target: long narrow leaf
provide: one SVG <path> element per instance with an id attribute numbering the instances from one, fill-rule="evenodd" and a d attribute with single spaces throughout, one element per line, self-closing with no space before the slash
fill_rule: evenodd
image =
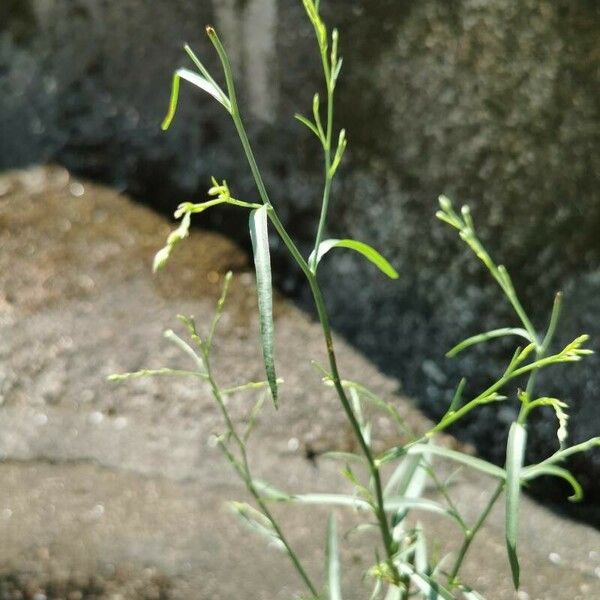
<path id="1" fill-rule="evenodd" d="M 332 514 L 328 520 L 326 551 L 326 567 L 328 586 L 328 596 L 329 600 L 342 600 L 341 589 L 341 583 L 340 564 L 338 543 L 336 523 Z"/>
<path id="2" fill-rule="evenodd" d="M 386 511 L 392 511 L 396 512 L 400 511 L 413 509 L 440 515 L 445 516 L 461 525 L 455 513 L 435 501 L 424 498 L 411 498 L 397 497 L 395 498 L 390 498 L 384 502 L 384 507 Z"/>
<path id="3" fill-rule="evenodd" d="M 469 347 L 486 341 L 491 339 L 508 336 L 519 336 L 524 338 L 530 342 L 532 342 L 531 338 L 526 330 L 521 328 L 501 328 L 467 338 L 455 346 L 446 353 L 446 357 L 454 357 L 463 350 Z"/>
<path id="4" fill-rule="evenodd" d="M 242 522 L 252 530 L 265 537 L 278 548 L 284 549 L 284 545 L 269 519 L 264 515 L 254 508 L 246 503 L 234 502 L 230 502 L 229 506 Z"/>
<path id="5" fill-rule="evenodd" d="M 278 404 L 278 397 L 277 380 L 274 363 L 274 343 L 273 339 L 274 331 L 271 269 L 267 222 L 267 207 L 264 206 L 251 212 L 249 222 L 250 232 L 253 248 L 257 285 L 260 336 L 265 369 L 275 408 Z"/>
<path id="6" fill-rule="evenodd" d="M 401 600 L 402 598 L 402 589 L 396 586 L 390 585 L 384 600 Z"/>
<path id="7" fill-rule="evenodd" d="M 400 463 L 391 476 L 384 490 L 384 497 L 390 497 L 391 495 L 404 496 L 416 472 L 420 465 L 421 459 L 421 454 L 413 454 L 415 455 L 405 457 Z"/>
<path id="8" fill-rule="evenodd" d="M 190 371 L 166 368 L 162 368 L 160 369 L 145 369 L 133 372 L 129 372 L 109 375 L 108 379 L 109 381 L 118 382 L 124 381 L 130 379 L 143 378 L 141 377 L 170 376 L 196 377 L 199 378 L 206 379 L 209 377 L 205 373 L 198 371 Z"/>
<path id="9" fill-rule="evenodd" d="M 455 600 L 454 596 L 446 589 L 434 581 L 424 573 L 417 573 L 412 566 L 406 563 L 400 563 L 398 567 L 401 574 L 409 576 L 412 582 L 415 586 L 423 595 L 427 600 Z"/>
<path id="10" fill-rule="evenodd" d="M 173 74 L 172 90 L 168 113 L 161 126 L 164 131 L 168 129 L 175 115 L 178 103 L 180 84 L 180 80 L 183 79 L 213 96 L 216 100 L 224 106 L 228 112 L 231 112 L 231 104 L 229 100 L 220 88 L 213 83 L 202 76 L 187 69 L 181 68 Z"/>
<path id="11" fill-rule="evenodd" d="M 311 493 L 307 494 L 295 495 L 290 498 L 289 502 L 303 504 L 331 505 L 346 506 L 364 510 L 372 510 L 371 504 L 357 497 L 343 494 L 325 493 Z"/>
<path id="12" fill-rule="evenodd" d="M 317 265 L 325 254 L 334 248 L 345 248 L 353 250 L 359 253 L 376 266 L 385 274 L 392 279 L 397 279 L 399 276 L 397 272 L 389 262 L 376 250 L 367 244 L 355 240 L 347 239 L 329 239 L 320 243 L 316 256 L 316 263 Z M 314 252 L 309 259 L 309 265 L 314 259 Z"/>
<path id="13" fill-rule="evenodd" d="M 469 467 L 484 473 L 495 478 L 503 480 L 506 479 L 506 471 L 499 467 L 481 459 L 443 447 L 427 444 L 417 444 L 412 446 L 407 450 L 408 454 L 422 454 L 427 453 L 438 456 Z"/>
<path id="14" fill-rule="evenodd" d="M 573 494 L 569 498 L 570 501 L 577 502 L 583 499 L 583 488 L 576 478 L 567 469 L 553 465 L 549 465 L 541 466 L 535 465 L 521 471 L 521 481 L 528 481 L 544 475 L 558 477 L 563 479 L 570 484 L 573 490 Z"/>
<path id="15" fill-rule="evenodd" d="M 520 423 L 513 423 L 510 429 L 507 446 L 506 467 L 507 478 L 506 485 L 506 512 L 505 516 L 506 522 L 506 542 L 510 567 L 515 589 L 519 588 L 520 572 L 517 550 L 519 519 L 519 511 L 521 480 L 521 472 L 524 458 L 527 436 L 526 430 Z"/>
<path id="16" fill-rule="evenodd" d="M 320 133 L 315 124 L 308 119 L 304 116 L 298 113 L 294 115 L 295 119 L 307 127 L 310 131 L 314 133 L 317 138 L 322 141 Z"/>
<path id="17" fill-rule="evenodd" d="M 461 586 L 460 589 L 463 595 L 464 599 L 465 600 L 485 600 L 485 599 L 482 595 L 466 586 Z"/>
<path id="18" fill-rule="evenodd" d="M 430 575 L 430 570 L 428 560 L 428 556 L 426 540 L 423 528 L 421 523 L 417 523 L 415 548 L 414 553 L 414 563 L 417 573 L 422 573 L 428 576 Z"/>
<path id="19" fill-rule="evenodd" d="M 549 464 L 553 464 L 564 461 L 568 457 L 578 453 L 585 452 L 592 449 L 592 448 L 600 446 L 600 437 L 595 437 L 586 441 L 557 452 L 536 466 L 544 466 Z M 526 471 L 533 467 L 527 467 L 525 470 Z"/>

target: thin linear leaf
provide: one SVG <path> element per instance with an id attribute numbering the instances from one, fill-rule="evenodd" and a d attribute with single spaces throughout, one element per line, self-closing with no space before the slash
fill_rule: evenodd
<path id="1" fill-rule="evenodd" d="M 250 232 L 253 248 L 257 285 L 260 336 L 265 369 L 275 407 L 278 407 L 278 397 L 277 380 L 274 363 L 274 344 L 273 337 L 274 333 L 272 287 L 270 255 L 267 222 L 267 207 L 264 206 L 251 212 L 249 222 Z"/>
<path id="2" fill-rule="evenodd" d="M 506 471 L 500 467 L 481 459 L 463 453 L 439 446 L 424 444 L 417 444 L 410 447 L 407 451 L 408 454 L 420 454 L 427 453 L 441 457 L 464 465 L 484 473 L 498 479 L 502 480 L 506 479 Z"/>
<path id="3" fill-rule="evenodd" d="M 113 374 L 108 377 L 108 381 L 119 382 L 137 378 L 159 376 L 172 376 L 195 377 L 205 379 L 209 378 L 207 374 L 197 371 L 191 371 L 166 368 L 162 368 L 160 369 L 146 369 L 133 372 L 129 372 L 117 374 Z"/>
<path id="4" fill-rule="evenodd" d="M 325 459 L 338 460 L 348 464 L 355 462 L 356 463 L 365 464 L 365 457 L 354 453 L 335 451 L 331 451 L 322 453 L 320 456 Z"/>
<path id="5" fill-rule="evenodd" d="M 600 437 L 595 437 L 586 441 L 557 452 L 537 465 L 527 467 L 523 469 L 523 473 L 526 474 L 532 469 L 560 462 L 572 455 L 590 450 L 595 447 L 600 446 Z"/>
<path id="6" fill-rule="evenodd" d="M 519 513 L 521 478 L 521 470 L 523 465 L 527 436 L 526 429 L 521 424 L 514 422 L 510 428 L 507 445 L 506 468 L 507 477 L 506 486 L 506 509 L 505 516 L 506 522 L 505 529 L 508 557 L 515 589 L 519 589 L 520 571 L 517 549 L 519 522 Z"/>
<path id="7" fill-rule="evenodd" d="M 391 495 L 404 496 L 416 472 L 419 468 L 421 460 L 421 454 L 415 454 L 411 456 L 407 456 L 403 459 L 390 477 L 384 491 L 384 497 L 390 497 Z"/>
<path id="8" fill-rule="evenodd" d="M 411 565 L 403 562 L 397 565 L 401 574 L 409 576 L 412 582 L 419 590 L 427 600 L 455 600 L 454 596 L 446 589 L 434 581 L 424 573 L 417 573 Z"/>
<path id="9" fill-rule="evenodd" d="M 455 356 L 463 350 L 471 346 L 496 338 L 508 336 L 519 336 L 524 338 L 530 342 L 532 342 L 531 338 L 526 330 L 522 328 L 501 328 L 467 338 L 455 346 L 446 353 L 446 356 L 450 358 Z"/>
<path id="10" fill-rule="evenodd" d="M 340 567 L 339 552 L 336 523 L 333 515 L 331 515 L 328 522 L 326 548 L 326 566 L 328 586 L 327 584 L 328 598 L 331 600 L 342 600 L 341 589 L 341 580 Z"/>
<path id="11" fill-rule="evenodd" d="M 396 512 L 413 509 L 440 515 L 447 517 L 461 525 L 455 513 L 438 503 L 426 498 L 414 498 L 396 497 L 384 500 L 384 507 L 386 511 L 392 511 Z"/>
<path id="12" fill-rule="evenodd" d="M 452 399 L 449 407 L 447 410 L 446 415 L 455 412 L 459 406 L 462 400 L 462 396 L 466 385 L 466 378 L 462 377 L 456 389 Z"/>
<path id="13" fill-rule="evenodd" d="M 267 499 L 278 502 L 286 502 L 290 501 L 292 497 L 290 495 L 268 483 L 261 480 L 253 480 L 253 485 L 256 490 L 263 496 Z"/>
<path id="14" fill-rule="evenodd" d="M 428 556 L 426 540 L 422 524 L 419 521 L 415 531 L 416 535 L 416 539 L 414 553 L 414 562 L 417 573 L 421 573 L 429 576 L 430 572 L 428 560 Z"/>
<path id="15" fill-rule="evenodd" d="M 320 243 L 316 256 L 316 264 L 318 264 L 325 254 L 334 248 L 345 248 L 353 250 L 361 254 L 377 267 L 385 274 L 392 279 L 397 279 L 399 276 L 397 272 L 389 262 L 376 250 L 367 244 L 351 239 L 328 239 Z M 308 261 L 311 265 L 314 258 L 314 251 Z"/>
<path id="16" fill-rule="evenodd" d="M 371 510 L 372 508 L 368 502 L 357 497 L 343 494 L 325 493 L 312 493 L 308 494 L 295 495 L 290 498 L 289 502 L 303 504 L 332 505 L 345 506 L 365 510 Z"/>
<path id="17" fill-rule="evenodd" d="M 402 598 L 402 589 L 396 586 L 390 585 L 387 592 L 384 600 L 401 600 Z"/>
<path id="18" fill-rule="evenodd" d="M 285 549 L 285 546 L 268 518 L 256 509 L 246 503 L 234 502 L 229 503 L 231 508 L 238 516 L 242 522 L 254 531 L 264 536 L 281 549 Z"/>
<path id="19" fill-rule="evenodd" d="M 167 130 L 171 124 L 176 112 L 178 103 L 180 84 L 180 80 L 183 79 L 213 96 L 215 99 L 225 107 L 227 111 L 231 113 L 231 103 L 222 90 L 211 81 L 202 76 L 187 69 L 181 68 L 173 74 L 172 89 L 168 112 L 161 126 L 162 130 Z"/>
<path id="20" fill-rule="evenodd" d="M 573 493 L 568 499 L 573 502 L 577 502 L 583 500 L 583 488 L 574 475 L 564 468 L 553 465 L 549 465 L 541 466 L 535 465 L 521 471 L 521 481 L 528 481 L 541 476 L 553 476 L 561 478 L 571 485 Z"/>
<path id="21" fill-rule="evenodd" d="M 164 337 L 178 347 L 194 361 L 199 371 L 203 372 L 205 368 L 203 361 L 189 344 L 179 337 L 174 331 L 170 330 L 166 330 L 163 334 Z"/>
<path id="22" fill-rule="evenodd" d="M 312 123 L 308 118 L 298 113 L 294 115 L 295 119 L 304 125 L 311 131 L 312 131 L 317 138 L 322 141 L 321 135 L 320 135 L 319 131 L 314 123 Z"/>
<path id="23" fill-rule="evenodd" d="M 479 593 L 466 586 L 459 586 L 465 600 L 485 600 L 485 598 Z"/>

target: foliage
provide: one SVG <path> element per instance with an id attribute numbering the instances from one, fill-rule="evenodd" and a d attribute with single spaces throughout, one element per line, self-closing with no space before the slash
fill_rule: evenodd
<path id="1" fill-rule="evenodd" d="M 240 113 L 230 61 L 216 31 L 210 26 L 206 31 L 222 63 L 227 91 L 221 88 L 189 47 L 184 48 L 199 72 L 182 69 L 175 71 L 170 108 L 162 128 L 167 129 L 175 115 L 181 78 L 209 94 L 230 113 L 255 180 L 259 201 L 247 202 L 233 198 L 227 183 L 213 179 L 206 202 L 181 204 L 174 215 L 181 222 L 155 257 L 154 270 L 164 267 L 176 245 L 188 236 L 191 216 L 223 203 L 250 211 L 249 222 L 256 269 L 260 337 L 267 380 L 226 389 L 219 386 L 211 362 L 214 336 L 223 310 L 232 274 L 226 276 L 222 294 L 206 337 L 200 334 L 193 318 L 180 316 L 190 338 L 189 344 L 170 330 L 165 335 L 194 361 L 195 370 L 148 370 L 112 376 L 116 380 L 142 376 L 185 376 L 205 379 L 223 416 L 224 433 L 217 438 L 218 445 L 245 485 L 255 504 L 232 503 L 232 509 L 248 526 L 285 550 L 311 598 L 341 600 L 342 592 L 337 525 L 332 516 L 327 530 L 324 584 L 319 586 L 303 565 L 270 508 L 273 503 L 339 506 L 354 509 L 380 532 L 380 547 L 375 551 L 376 563 L 367 573 L 373 584 L 371 599 L 404 600 L 415 595 L 426 598 L 482 598 L 462 581 L 460 572 L 473 541 L 497 501 L 504 495 L 507 554 L 515 588 L 519 587 L 518 522 L 521 488 L 542 474 L 564 478 L 573 488 L 572 500 L 581 499 L 581 486 L 561 464 L 569 456 L 600 445 L 600 437 L 567 448 L 568 405 L 560 400 L 536 395 L 537 373 L 556 364 L 579 361 L 592 351 L 586 349 L 587 336 L 580 336 L 558 352 L 549 352 L 560 315 L 562 296 L 557 294 L 546 331 L 539 335 L 523 307 L 506 268 L 496 264 L 479 239 L 468 206 L 457 213 L 448 198 L 441 196 L 438 218 L 452 227 L 487 269 L 514 310 L 516 323 L 468 338 L 447 352 L 450 358 L 474 345 L 509 336 L 525 339 L 497 380 L 471 399 L 464 398 L 465 380 L 460 381 L 447 412 L 429 432 L 421 436 L 410 434 L 407 442 L 377 455 L 372 444 L 372 423 L 366 416 L 366 404 L 385 412 L 398 424 L 399 438 L 406 437 L 407 427 L 395 406 L 359 383 L 341 379 L 328 317 L 317 274 L 321 258 L 335 248 L 356 250 L 393 280 L 399 276 L 391 264 L 377 251 L 359 240 L 324 239 L 333 181 L 349 144 L 344 129 L 334 136 L 334 97 L 342 66 L 337 29 L 330 33 L 320 14 L 319 0 L 303 0 L 308 18 L 314 28 L 324 75 L 325 102 L 315 93 L 311 118 L 296 114 L 296 119 L 315 135 L 323 151 L 324 179 L 322 206 L 313 251 L 306 259 L 289 235 L 265 187 Z M 234 424 L 227 405 L 228 395 L 267 388 L 276 407 L 280 381 L 276 379 L 273 333 L 272 283 L 269 249 L 269 225 L 274 229 L 303 273 L 310 288 L 322 328 L 329 364 L 324 373 L 323 384 L 334 387 L 361 452 L 334 454 L 344 464 L 343 475 L 353 483 L 355 494 L 295 494 L 282 491 L 252 477 L 246 445 L 262 405 L 262 397 L 255 403 L 243 432 Z M 436 436 L 483 404 L 517 401 L 521 409 L 508 437 L 504 469 L 483 460 L 436 444 Z M 443 459 L 483 473 L 497 481 L 494 492 L 476 521 L 468 523 L 452 499 L 448 485 L 436 475 L 435 459 Z M 557 416 L 559 451 L 538 464 L 525 465 L 528 418 L 532 411 L 545 407 L 551 407 Z M 423 527 L 408 516 L 423 511 L 443 516 L 457 525 L 461 535 L 449 565 L 435 557 L 432 551 L 436 541 L 426 537 Z M 427 479 L 433 482 L 444 501 L 437 502 L 422 496 Z M 393 464 L 387 480 L 383 482 L 383 470 Z M 352 464 L 365 466 L 365 478 Z"/>

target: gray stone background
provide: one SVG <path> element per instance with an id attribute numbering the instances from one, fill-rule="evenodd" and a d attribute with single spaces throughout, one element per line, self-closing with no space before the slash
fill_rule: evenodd
<path id="1" fill-rule="evenodd" d="M 336 328 L 385 371 L 401 380 L 403 389 L 433 416 L 442 413 L 461 374 L 465 374 L 473 391 L 496 375 L 511 349 L 497 343 L 451 363 L 443 353 L 462 337 L 515 322 L 511 313 L 477 263 L 433 217 L 440 192 L 471 205 L 483 239 L 510 271 L 540 330 L 545 324 L 556 289 L 565 291 L 566 308 L 559 338 L 561 343 L 584 331 L 592 335 L 592 347 L 598 349 L 600 294 L 600 180 L 600 6 L 596 0 L 425 0 L 322 0 L 327 17 L 341 28 L 345 71 L 339 91 L 337 122 L 349 131 L 350 149 L 335 192 L 330 234 L 357 237 L 383 250 L 401 272 L 401 282 L 389 283 L 355 257 L 343 255 L 323 263 L 323 278 Z M 186 87 L 176 122 L 167 135 L 158 130 L 168 102 L 172 69 L 186 61 L 180 45 L 187 40 L 216 73 L 216 58 L 203 34 L 204 23 L 217 25 L 234 59 L 251 135 L 273 197 L 289 227 L 307 250 L 316 225 L 319 198 L 320 158 L 314 142 L 291 118 L 295 111 L 307 111 L 320 79 L 311 31 L 296 0 L 172 0 L 166 4 L 135 0 L 4 0 L 0 6 L 0 170 L 35 163 L 62 163 L 77 173 L 112 185 L 168 212 L 182 200 L 201 197 L 211 175 L 228 179 L 239 196 L 253 194 L 250 177 L 226 115 L 208 98 Z M 545 394 L 558 394 L 572 405 L 571 435 L 574 443 L 600 432 L 598 358 L 552 371 L 539 382 Z M 483 409 L 458 432 L 496 460 L 502 460 L 506 426 L 516 412 L 515 403 Z M 600 454 L 580 458 L 572 465 L 587 489 L 591 504 L 600 499 Z M 555 449 L 555 424 L 549 415 L 534 422 L 530 460 Z M 274 240 L 279 287 L 309 306 L 299 279 Z M 245 242 L 245 215 L 219 210 L 203 221 Z"/>

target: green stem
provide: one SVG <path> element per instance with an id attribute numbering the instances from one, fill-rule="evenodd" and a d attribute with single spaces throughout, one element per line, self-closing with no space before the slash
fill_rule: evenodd
<path id="1" fill-rule="evenodd" d="M 331 372 L 331 377 L 338 396 L 363 453 L 367 461 L 375 490 L 376 500 L 376 515 L 381 532 L 386 553 L 388 564 L 392 572 L 398 577 L 397 570 L 393 562 L 394 550 L 394 544 L 384 506 L 383 491 L 379 469 L 372 452 L 364 437 L 359 423 L 344 389 L 338 369 L 336 356 L 328 317 L 321 291 L 315 275 L 311 274 L 308 280 L 313 296 L 324 335 Z"/>
<path id="2" fill-rule="evenodd" d="M 545 356 L 554 336 L 560 315 L 562 306 L 562 293 L 558 292 L 555 297 L 552 311 L 548 328 L 544 338 L 541 344 L 536 351 L 536 359 L 539 360 Z M 526 387 L 527 399 L 532 399 L 537 377 L 537 371 L 533 371 L 530 375 Z M 523 403 L 520 410 L 517 420 L 520 424 L 524 425 L 526 421 L 529 410 L 527 403 Z"/>
<path id="3" fill-rule="evenodd" d="M 393 562 L 394 544 L 384 506 L 383 491 L 379 469 L 370 448 L 363 435 L 359 424 L 344 390 L 339 373 L 328 316 L 322 294 L 315 275 L 287 232 L 270 200 L 256 161 L 239 111 L 231 67 L 228 57 L 214 29 L 208 27 L 207 32 L 218 53 L 224 69 L 231 107 L 231 114 L 254 178 L 261 199 L 268 209 L 269 217 L 290 253 L 307 278 L 315 303 L 323 331 L 332 375 L 332 379 L 341 403 L 368 463 L 375 489 L 376 501 L 376 516 L 379 523 L 389 567 L 398 581 L 399 575 Z M 332 86 L 328 84 L 328 129 L 327 138 L 331 140 L 333 117 L 333 93 Z M 328 82 L 329 78 L 327 64 L 324 58 L 324 65 Z M 329 190 L 325 196 L 328 203 Z M 326 212 L 323 212 L 323 219 L 326 220 Z"/>
<path id="4" fill-rule="evenodd" d="M 450 585 L 455 584 L 458 574 L 474 538 L 486 520 L 499 497 L 504 487 L 505 482 L 501 481 L 498 485 L 483 512 L 482 512 L 474 526 L 465 533 L 464 540 L 456 560 L 450 573 L 448 580 Z"/>
<path id="5" fill-rule="evenodd" d="M 486 403 L 486 399 L 513 379 L 525 374 L 535 372 L 542 368 L 556 363 L 559 355 L 554 356 L 543 357 L 529 364 L 514 370 L 505 375 L 474 399 L 469 402 L 455 412 L 449 415 L 441 421 L 427 433 L 428 437 L 445 429 L 458 420 L 477 406 Z"/>
<path id="6" fill-rule="evenodd" d="M 328 81 L 328 103 L 327 128 L 324 151 L 325 182 L 322 201 L 320 217 L 315 241 L 312 264 L 310 265 L 313 273 L 316 272 L 316 268 L 318 259 L 318 249 L 323 238 L 328 212 L 329 203 L 333 178 L 331 172 L 332 161 L 331 158 L 333 123 L 333 97 L 334 91 L 332 86 Z"/>
<path id="7" fill-rule="evenodd" d="M 317 590 L 287 539 L 283 531 L 254 485 L 247 457 L 245 443 L 239 436 L 227 409 L 220 389 L 214 377 L 211 367 L 210 358 L 208 350 L 203 350 L 203 360 L 213 395 L 220 409 L 226 424 L 226 428 L 237 444 L 242 460 L 242 465 L 231 455 L 226 447 L 222 446 L 244 483 L 248 491 L 252 495 L 262 512 L 268 520 L 284 546 L 291 561 L 306 586 L 315 599 L 319 597 Z"/>

